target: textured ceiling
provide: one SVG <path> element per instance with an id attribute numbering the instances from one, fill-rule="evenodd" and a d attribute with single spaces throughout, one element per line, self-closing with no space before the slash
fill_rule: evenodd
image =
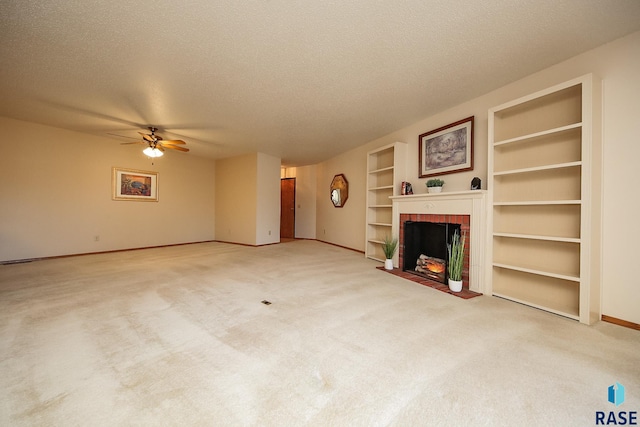
<path id="1" fill-rule="evenodd" d="M 456 0 L 342 0 L 312 1 L 298 0 L 189 0 L 185 1 L 119 0 L 3 0 L 0 5 L 0 115 L 108 137 L 113 145 L 128 140 L 149 125 L 160 127 L 162 137 L 186 139 L 193 155 L 218 158 L 257 150 L 281 158 L 285 166 L 314 164 L 578 54 L 640 29 L 640 0 Z"/>

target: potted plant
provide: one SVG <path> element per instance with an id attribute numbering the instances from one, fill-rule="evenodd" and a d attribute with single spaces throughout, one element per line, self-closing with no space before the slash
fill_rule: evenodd
<path id="1" fill-rule="evenodd" d="M 386 235 L 382 244 L 382 249 L 385 255 L 385 270 L 393 270 L 393 261 L 392 259 L 397 249 L 398 244 L 398 240 L 396 238 L 392 238 Z"/>
<path id="2" fill-rule="evenodd" d="M 441 192 L 442 188 L 442 187 L 445 183 L 445 181 L 441 179 L 435 178 L 433 179 L 429 179 L 426 183 L 427 189 L 429 193 L 437 193 Z"/>
<path id="3" fill-rule="evenodd" d="M 464 249 L 466 237 L 464 233 L 461 238 L 457 230 L 453 234 L 452 242 L 446 246 L 448 246 L 448 283 L 449 287 L 452 292 L 460 292 L 462 289 L 462 273 L 464 261 Z"/>

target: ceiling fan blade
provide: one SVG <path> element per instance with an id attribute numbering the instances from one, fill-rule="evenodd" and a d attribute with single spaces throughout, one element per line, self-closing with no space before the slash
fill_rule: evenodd
<path id="1" fill-rule="evenodd" d="M 139 141 L 139 138 L 136 138 L 125 135 L 118 135 L 120 134 L 110 133 L 108 132 L 105 134 L 116 137 L 121 138 L 133 139 Z"/>
<path id="2" fill-rule="evenodd" d="M 183 145 L 184 145 L 187 143 L 181 140 L 163 140 L 162 143 L 165 144 Z"/>
<path id="3" fill-rule="evenodd" d="M 154 142 L 154 140 L 150 135 L 142 133 L 143 132 L 138 132 L 145 140 L 150 142 Z"/>
<path id="4" fill-rule="evenodd" d="M 172 149 L 184 152 L 188 152 L 190 150 L 188 149 L 183 147 L 171 145 L 164 145 L 164 148 Z M 159 143 L 158 147 L 160 145 Z"/>
<path id="5" fill-rule="evenodd" d="M 139 142 L 127 142 L 119 144 L 121 145 L 125 145 L 138 144 L 142 144 L 147 145 L 147 143 L 142 141 L 137 141 Z"/>

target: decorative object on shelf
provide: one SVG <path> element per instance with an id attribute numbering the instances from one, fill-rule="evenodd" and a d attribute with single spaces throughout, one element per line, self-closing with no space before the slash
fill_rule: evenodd
<path id="1" fill-rule="evenodd" d="M 471 182 L 471 186 L 470 189 L 473 190 L 480 190 L 481 188 L 481 179 L 478 177 L 474 177 Z"/>
<path id="2" fill-rule="evenodd" d="M 381 246 L 383 251 L 385 255 L 385 270 L 393 270 L 393 261 L 392 259 L 397 249 L 398 244 L 398 240 L 396 238 L 392 238 L 387 235 L 384 240 Z"/>
<path id="3" fill-rule="evenodd" d="M 332 204 L 336 207 L 343 207 L 348 199 L 348 182 L 343 174 L 339 174 L 334 176 L 330 186 L 330 196 Z"/>
<path id="4" fill-rule="evenodd" d="M 158 201 L 158 173 L 112 167 L 112 200 L 145 201 Z"/>
<path id="5" fill-rule="evenodd" d="M 435 178 L 436 179 L 429 179 L 426 183 L 428 193 L 440 193 L 445 182 L 444 180 Z"/>
<path id="6" fill-rule="evenodd" d="M 409 195 L 413 194 L 413 191 L 411 183 L 404 181 L 403 180 L 401 187 L 401 195 Z"/>
<path id="7" fill-rule="evenodd" d="M 463 233 L 461 238 L 459 234 L 457 230 L 456 230 L 453 236 L 451 243 L 447 245 L 448 253 L 448 283 L 449 287 L 452 292 L 460 292 L 462 289 L 462 273 L 464 261 L 464 249 L 466 238 L 466 234 Z"/>
<path id="8" fill-rule="evenodd" d="M 473 170 L 473 149 L 474 115 L 462 120 L 420 135 L 419 140 L 419 178 L 454 172 Z"/>

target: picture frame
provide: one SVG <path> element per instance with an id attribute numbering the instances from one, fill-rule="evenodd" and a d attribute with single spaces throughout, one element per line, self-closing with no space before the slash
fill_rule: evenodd
<path id="1" fill-rule="evenodd" d="M 112 196 L 113 200 L 138 201 L 149 201 L 158 202 L 158 173 L 146 171 L 116 167 L 112 167 Z"/>
<path id="2" fill-rule="evenodd" d="M 462 171 L 473 170 L 474 115 L 453 123 L 419 135 L 419 177 L 422 178 Z"/>

